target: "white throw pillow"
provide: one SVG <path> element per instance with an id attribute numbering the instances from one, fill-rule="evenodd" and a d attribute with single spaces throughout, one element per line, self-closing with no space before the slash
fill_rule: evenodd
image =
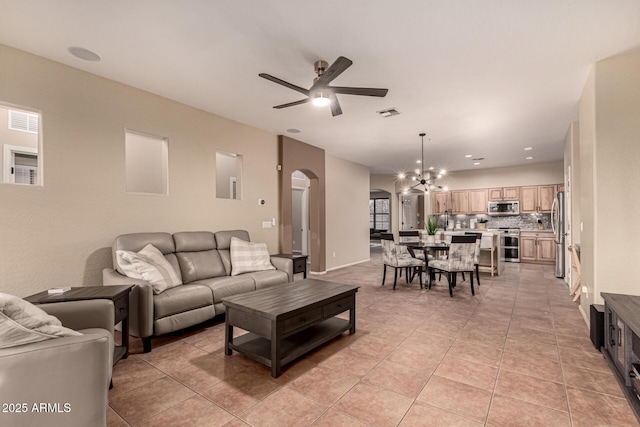
<path id="1" fill-rule="evenodd" d="M 232 269 L 231 275 L 234 276 L 244 273 L 267 270 L 275 270 L 275 267 L 271 264 L 268 249 L 266 243 L 253 243 L 242 240 L 232 236 L 230 247 L 230 254 Z"/>
<path id="2" fill-rule="evenodd" d="M 169 288 L 182 284 L 174 269 L 161 252 L 150 243 L 140 251 L 136 252 L 121 250 L 116 251 L 116 257 L 118 265 L 128 278 L 147 280 L 152 286 L 154 294 L 158 294 Z"/>
<path id="3" fill-rule="evenodd" d="M 0 293 L 0 349 L 62 337 L 83 335 L 81 333 L 64 327 L 56 317 L 49 315 L 41 309 L 21 298 L 8 294 Z"/>

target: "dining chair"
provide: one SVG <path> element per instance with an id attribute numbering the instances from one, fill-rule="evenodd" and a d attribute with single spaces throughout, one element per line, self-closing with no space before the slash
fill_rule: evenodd
<path id="1" fill-rule="evenodd" d="M 420 234 L 418 230 L 400 230 L 399 233 L 399 242 L 407 244 L 407 249 L 411 256 L 418 259 L 425 260 L 425 255 L 424 251 L 416 252 L 414 248 L 411 247 L 411 243 L 412 244 L 420 245 Z"/>
<path id="2" fill-rule="evenodd" d="M 405 279 L 408 284 L 410 282 L 409 277 L 414 275 L 409 274 L 409 270 L 416 269 L 419 277 L 420 284 L 420 288 L 423 289 L 422 277 L 423 261 L 413 257 L 407 253 L 405 253 L 406 247 L 401 245 L 396 245 L 394 238 L 392 233 L 381 233 L 381 239 L 383 258 L 383 277 L 382 284 L 384 287 L 386 276 L 387 266 L 394 267 L 394 281 L 393 288 L 395 291 L 398 274 L 398 270 L 406 269 Z"/>
<path id="3" fill-rule="evenodd" d="M 449 254 L 447 260 L 430 260 L 427 264 L 427 276 L 432 277 L 433 270 L 445 273 L 448 281 L 450 297 L 453 297 L 453 288 L 456 284 L 456 274 L 468 272 L 470 276 L 471 295 L 475 295 L 473 280 L 474 258 L 476 247 L 476 236 L 462 236 L 452 236 L 452 240 L 449 249 Z M 431 288 L 432 282 L 431 280 L 428 287 Z"/>
<path id="4" fill-rule="evenodd" d="M 475 235 L 476 239 L 476 246 L 474 256 L 474 265 L 478 286 L 480 286 L 479 269 L 479 258 L 480 254 L 481 246 L 482 233 L 469 232 L 465 232 L 465 235 Z M 464 277 L 464 272 L 463 275 L 463 280 L 465 280 Z"/>

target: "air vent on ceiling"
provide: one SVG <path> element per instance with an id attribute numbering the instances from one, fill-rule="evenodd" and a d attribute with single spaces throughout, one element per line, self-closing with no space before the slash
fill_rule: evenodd
<path id="1" fill-rule="evenodd" d="M 379 114 L 383 117 L 389 117 L 401 114 L 394 108 L 388 108 L 390 109 L 381 110 L 376 112 Z"/>

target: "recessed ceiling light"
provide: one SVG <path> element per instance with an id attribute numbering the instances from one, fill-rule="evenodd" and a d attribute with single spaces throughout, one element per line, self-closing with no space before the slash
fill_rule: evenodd
<path id="1" fill-rule="evenodd" d="M 416 160 L 417 165 L 418 164 L 421 164 L 421 160 Z"/>
<path id="2" fill-rule="evenodd" d="M 432 166 L 428 168 L 430 169 L 428 170 L 432 170 L 436 169 Z"/>
<path id="3" fill-rule="evenodd" d="M 296 134 L 302 132 L 298 129 L 294 128 L 289 128 L 291 129 L 287 129 L 286 132 Z"/>
<path id="4" fill-rule="evenodd" d="M 97 54 L 87 49 L 80 47 L 69 47 L 68 50 L 71 54 L 80 59 L 88 61 L 97 62 L 101 60 L 101 57 Z"/>
<path id="5" fill-rule="evenodd" d="M 469 154 L 465 155 L 465 158 L 471 158 L 472 156 L 472 154 Z"/>
<path id="6" fill-rule="evenodd" d="M 531 160 L 535 158 L 533 156 L 529 156 L 525 158 L 527 159 L 525 160 Z"/>
<path id="7" fill-rule="evenodd" d="M 480 162 L 475 162 L 473 163 L 475 166 L 480 165 Z"/>
<path id="8" fill-rule="evenodd" d="M 534 148 L 532 147 L 525 147 L 524 150 L 526 151 L 530 151 Z"/>

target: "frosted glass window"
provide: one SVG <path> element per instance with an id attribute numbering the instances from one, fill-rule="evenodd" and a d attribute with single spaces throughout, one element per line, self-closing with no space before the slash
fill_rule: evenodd
<path id="1" fill-rule="evenodd" d="M 168 194 L 168 142 L 166 138 L 156 137 L 128 131 L 125 134 L 126 191 L 129 192 L 137 193 Z"/>
<path id="2" fill-rule="evenodd" d="M 216 197 L 227 199 L 241 199 L 242 173 L 242 156 L 238 154 L 216 151 Z"/>

